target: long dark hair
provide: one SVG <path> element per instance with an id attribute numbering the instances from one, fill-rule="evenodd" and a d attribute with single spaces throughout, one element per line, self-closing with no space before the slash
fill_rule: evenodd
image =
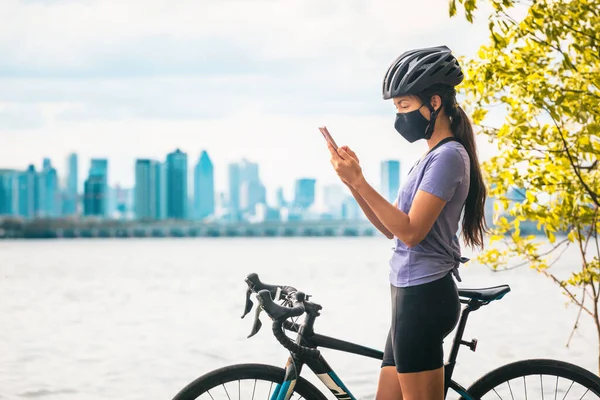
<path id="1" fill-rule="evenodd" d="M 478 247 L 483 249 L 483 236 L 487 229 L 484 212 L 487 193 L 478 158 L 474 132 L 469 119 L 465 112 L 457 103 L 455 89 L 447 85 L 439 84 L 429 87 L 420 93 L 419 97 L 428 104 L 432 96 L 438 94 L 441 98 L 444 111 L 451 121 L 451 129 L 454 136 L 465 148 L 470 158 L 470 182 L 469 191 L 466 199 L 462 227 L 462 234 L 466 244 L 472 248 Z"/>

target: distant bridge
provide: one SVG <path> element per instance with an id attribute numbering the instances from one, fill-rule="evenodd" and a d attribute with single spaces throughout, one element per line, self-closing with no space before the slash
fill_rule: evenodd
<path id="1" fill-rule="evenodd" d="M 34 221 L 8 223 L 0 221 L 0 238 L 99 238 L 162 237 L 257 237 L 298 236 L 372 236 L 379 234 L 369 221 L 361 220 L 328 220 L 306 221 L 290 221 L 286 222 L 274 221 L 255 223 L 244 222 L 234 223 L 224 223 L 193 221 L 170 220 L 166 221 L 154 221 L 80 220 L 32 220 Z"/>

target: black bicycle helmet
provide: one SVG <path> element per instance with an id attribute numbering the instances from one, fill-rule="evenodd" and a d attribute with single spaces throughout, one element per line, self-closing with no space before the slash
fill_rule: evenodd
<path id="1" fill-rule="evenodd" d="M 404 53 L 391 63 L 385 75 L 383 82 L 383 98 L 386 100 L 396 97 L 409 94 L 417 94 L 423 90 L 435 84 L 445 84 L 453 87 L 462 82 L 464 75 L 456 59 L 452 54 L 450 49 L 446 46 L 433 47 L 411 50 Z"/>

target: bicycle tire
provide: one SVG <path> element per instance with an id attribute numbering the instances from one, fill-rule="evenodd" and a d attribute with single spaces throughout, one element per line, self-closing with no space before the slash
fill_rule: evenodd
<path id="1" fill-rule="evenodd" d="M 261 364 L 238 364 L 223 367 L 207 373 L 196 379 L 181 390 L 172 400 L 194 400 L 204 394 L 209 390 L 227 383 L 242 380 L 258 380 L 270 382 L 278 384 L 283 382 L 285 375 L 285 370 L 276 366 Z M 298 377 L 293 391 L 304 399 L 315 400 L 328 400 L 314 385 L 302 377 Z"/>
<path id="2" fill-rule="evenodd" d="M 589 371 L 576 365 L 561 361 L 545 359 L 530 359 L 515 362 L 500 367 L 488 373 L 475 382 L 467 389 L 467 393 L 475 399 L 479 399 L 505 383 L 514 379 L 534 375 L 551 375 L 557 377 L 557 383 L 559 378 L 567 379 L 579 384 L 600 398 L 600 378 Z"/>

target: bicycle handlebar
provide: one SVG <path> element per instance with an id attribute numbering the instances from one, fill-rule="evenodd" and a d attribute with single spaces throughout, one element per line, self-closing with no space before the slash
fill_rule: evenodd
<path id="1" fill-rule="evenodd" d="M 253 290 L 256 294 L 262 290 L 268 290 L 273 298 L 276 300 L 279 300 L 278 291 L 284 295 L 288 295 L 294 292 L 298 292 L 296 288 L 289 286 L 272 285 L 261 282 L 257 274 L 253 273 L 247 276 L 246 280 L 245 280 L 251 290 Z"/>
<path id="2" fill-rule="evenodd" d="M 245 279 L 249 287 L 248 292 L 252 291 L 257 293 L 257 299 L 261 306 L 273 321 L 272 331 L 275 337 L 283 347 L 296 354 L 313 358 L 319 357 L 320 351 L 316 349 L 304 346 L 293 341 L 284 333 L 284 323 L 288 318 L 300 316 L 307 312 L 307 308 L 313 313 L 318 312 L 321 306 L 307 301 L 307 296 L 293 287 L 287 286 L 270 285 L 261 282 L 257 274 L 253 273 Z M 281 294 L 288 298 L 286 299 L 292 302 L 292 307 L 281 306 L 275 302 L 281 298 Z"/>

